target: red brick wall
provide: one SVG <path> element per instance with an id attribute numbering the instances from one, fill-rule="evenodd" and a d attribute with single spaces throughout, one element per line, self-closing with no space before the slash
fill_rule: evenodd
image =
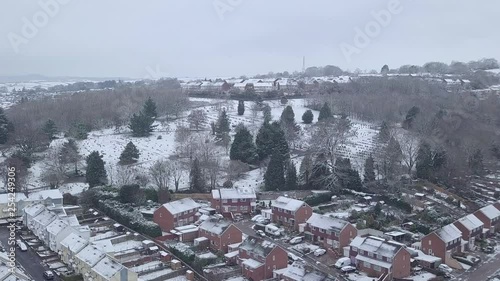
<path id="1" fill-rule="evenodd" d="M 349 245 L 352 239 L 354 239 L 357 235 L 357 230 L 353 225 L 349 224 L 347 224 L 340 234 L 339 241 L 340 245 L 338 249 L 342 252 L 341 253 L 343 252 L 343 248 Z"/>
<path id="2" fill-rule="evenodd" d="M 430 233 L 423 238 L 421 242 L 422 251 L 427 254 L 430 255 L 436 256 L 441 258 L 444 263 L 445 259 L 446 251 L 446 246 L 444 242 L 434 233 Z M 429 241 L 431 241 L 431 244 L 429 244 Z"/>
<path id="3" fill-rule="evenodd" d="M 247 198 L 245 202 L 240 202 L 241 199 L 232 199 L 230 203 L 228 199 L 226 203 L 225 203 L 221 200 L 216 199 L 212 199 L 211 204 L 212 208 L 215 208 L 218 212 L 222 213 L 226 212 L 226 208 L 224 207 L 228 207 L 228 212 L 248 214 L 252 212 L 252 208 L 251 203 L 256 201 L 253 199 L 248 199 Z M 242 210 L 241 207 L 246 207 L 246 210 Z"/>
<path id="4" fill-rule="evenodd" d="M 197 211 L 196 209 L 191 211 L 186 214 L 179 215 L 178 217 L 174 217 L 166 208 L 162 206 L 154 212 L 153 217 L 153 221 L 159 225 L 164 232 L 168 232 L 178 226 L 187 225 L 196 221 L 197 217 L 196 215 Z M 178 222 L 184 219 L 189 220 L 181 225 L 181 224 Z M 190 223 L 189 218 L 192 218 Z"/>
<path id="5" fill-rule="evenodd" d="M 163 232 L 168 232 L 174 228 L 174 218 L 166 208 L 162 206 L 154 212 L 153 217 L 153 221 L 159 225 Z"/>
<path id="6" fill-rule="evenodd" d="M 238 228 L 233 225 L 230 225 L 224 232 L 221 237 L 221 241 L 222 245 L 221 244 L 220 250 L 227 254 L 228 251 L 228 245 L 229 245 L 242 242 L 242 233 Z"/>
<path id="7" fill-rule="evenodd" d="M 457 221 L 456 220 L 453 224 L 462 232 L 462 239 L 466 240 L 468 241 L 470 237 L 470 232 L 461 222 Z"/>
<path id="8" fill-rule="evenodd" d="M 273 277 L 273 272 L 274 270 L 279 269 L 286 268 L 288 264 L 288 256 L 286 251 L 280 247 L 275 247 L 269 254 L 266 258 L 265 269 L 265 278 L 268 279 Z"/>
<path id="9" fill-rule="evenodd" d="M 267 279 L 265 276 L 264 266 L 262 266 L 256 269 L 247 269 L 242 267 L 242 272 L 243 276 L 250 280 L 258 281 Z"/>
<path id="10" fill-rule="evenodd" d="M 393 260 L 393 277 L 396 278 L 404 278 L 410 275 L 411 271 L 410 261 L 411 257 L 409 252 L 408 251 L 404 249 L 400 249 L 400 250 L 396 255 Z"/>
<path id="11" fill-rule="evenodd" d="M 301 207 L 293 214 L 286 213 L 286 210 L 278 211 L 278 207 L 272 207 L 273 215 L 273 222 L 279 223 L 280 224 L 284 226 L 293 228 L 294 230 L 298 230 L 299 228 L 299 224 L 305 223 L 306 222 L 308 218 L 309 219 L 313 212 L 311 207 L 304 203 L 305 205 Z M 290 223 L 290 219 L 294 219 L 293 225 Z M 288 218 L 286 222 L 285 223 L 284 218 Z"/>
<path id="12" fill-rule="evenodd" d="M 474 214 L 476 217 L 484 223 L 484 228 L 490 228 L 491 226 L 491 220 L 484 215 L 480 210 L 479 210 L 474 213 Z"/>

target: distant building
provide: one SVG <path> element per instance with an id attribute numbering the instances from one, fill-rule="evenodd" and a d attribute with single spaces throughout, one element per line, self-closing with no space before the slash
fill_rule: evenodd
<path id="1" fill-rule="evenodd" d="M 14 217 L 20 217 L 24 215 L 23 209 L 31 205 L 41 204 L 48 207 L 58 208 L 63 206 L 63 196 L 61 192 L 57 189 L 51 190 L 44 190 L 31 193 L 26 197 L 23 193 L 9 194 L 0 194 L 0 219 L 10 218 L 12 212 L 14 215 Z M 12 202 L 15 203 L 15 208 L 11 208 L 8 204 Z"/>
<path id="2" fill-rule="evenodd" d="M 155 211 L 153 215 L 153 221 L 159 225 L 163 232 L 169 232 L 173 229 L 177 227 L 186 225 L 194 223 L 198 218 L 199 214 L 197 214 L 200 207 L 200 205 L 190 198 L 186 198 L 178 200 L 169 202 L 164 204 Z"/>
<path id="3" fill-rule="evenodd" d="M 356 237 L 350 244 L 350 257 L 352 262 L 357 265 L 359 270 L 367 273 L 371 277 L 389 276 L 387 280 L 392 280 L 392 278 L 404 278 L 410 275 L 411 271 L 411 254 L 406 250 L 404 245 L 396 242 L 386 240 L 376 237 L 369 236 L 371 237 Z"/>
<path id="4" fill-rule="evenodd" d="M 222 213 L 238 213 L 247 214 L 255 212 L 256 200 L 256 194 L 254 188 L 246 188 L 240 187 L 238 188 L 226 188 L 216 189 L 212 190 L 212 195 L 211 206 L 219 212 Z"/>
<path id="5" fill-rule="evenodd" d="M 280 196 L 272 203 L 273 221 L 278 224 L 299 231 L 299 224 L 304 224 L 311 216 L 313 212 L 312 208 L 306 203 L 302 201 L 282 196 Z"/>
<path id="6" fill-rule="evenodd" d="M 5 281 L 28 281 L 33 280 L 16 264 L 15 268 L 10 266 L 11 262 L 12 262 L 10 258 L 7 254 L 7 252 L 0 252 L 0 280 Z"/>
<path id="7" fill-rule="evenodd" d="M 321 243 L 326 248 L 330 247 L 340 251 L 350 243 L 357 235 L 357 229 L 353 225 L 346 221 L 314 213 L 307 221 L 307 225 L 306 230 L 311 233 L 312 241 Z"/>

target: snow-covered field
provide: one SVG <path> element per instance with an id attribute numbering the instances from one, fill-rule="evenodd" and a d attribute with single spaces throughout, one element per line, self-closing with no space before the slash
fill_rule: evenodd
<path id="1" fill-rule="evenodd" d="M 182 118 L 167 124 L 157 122 L 158 126 L 151 136 L 146 138 L 133 138 L 128 129 L 124 127 L 117 132 L 110 128 L 91 132 L 86 140 L 78 141 L 80 154 L 85 157 L 93 151 L 98 151 L 103 155 L 110 182 L 116 181 L 119 157 L 126 144 L 131 141 L 136 145 L 140 152 L 139 162 L 130 166 L 133 168 L 144 173 L 158 160 L 178 155 L 179 145 L 176 141 L 175 132 L 180 125 L 188 125 L 187 120 L 190 111 L 185 111 Z M 256 112 L 252 111 L 253 102 L 245 102 L 245 112 L 243 116 L 237 115 L 237 109 L 238 101 L 232 100 L 197 98 L 191 98 L 192 103 L 207 114 L 206 123 L 203 131 L 197 133 L 197 138 L 206 139 L 211 137 L 210 122 L 216 121 L 221 108 L 226 108 L 232 128 L 241 123 L 245 124 L 255 137 L 262 123 L 263 117 L 261 111 Z M 377 136 L 377 131 L 372 124 L 352 120 L 354 130 L 358 133 L 348 141 L 347 146 L 339 148 L 339 155 L 350 158 L 354 167 L 361 170 L 365 159 L 373 148 L 373 139 Z M 307 147 L 310 139 L 310 129 L 312 125 L 303 124 L 301 118 L 303 113 L 307 110 L 304 99 L 293 99 L 284 105 L 278 100 L 266 101 L 271 107 L 273 120 L 279 120 L 283 109 L 289 105 L 293 107 L 296 122 L 301 128 L 302 135 L 297 143 L 297 147 Z M 238 186 L 252 187 L 259 189 L 261 185 L 265 168 L 261 168 L 249 172 L 240 180 L 233 183 Z M 39 161 L 30 168 L 29 182 L 32 188 L 37 188 L 47 185 L 42 182 L 41 177 L 48 162 Z M 61 191 L 77 194 L 82 192 L 87 186 L 82 183 L 71 183 L 62 185 Z M 218 146 L 212 151 L 224 168 L 228 166 L 229 158 L 223 147 Z M 181 179 L 180 188 L 187 188 L 190 174 L 186 172 Z M 67 140 L 59 139 L 51 142 L 51 150 L 60 146 Z M 222 185 L 226 178 L 225 171 L 222 171 L 217 184 Z M 293 161 L 299 170 L 301 158 L 293 156 Z M 313 110 L 315 121 L 320 113 Z"/>

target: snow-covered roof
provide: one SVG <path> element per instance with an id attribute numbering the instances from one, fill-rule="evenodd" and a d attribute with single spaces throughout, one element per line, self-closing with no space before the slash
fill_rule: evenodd
<path id="1" fill-rule="evenodd" d="M 32 217 L 36 216 L 37 215 L 41 212 L 47 208 L 42 204 L 34 204 L 36 205 L 31 205 L 25 208 L 24 211 L 26 214 Z"/>
<path id="2" fill-rule="evenodd" d="M 63 195 L 60 190 L 56 189 L 53 189 L 49 190 L 44 190 L 36 192 L 34 192 L 28 195 L 28 198 L 31 200 L 45 200 L 49 198 L 52 199 L 63 199 Z"/>
<path id="3" fill-rule="evenodd" d="M 386 241 L 383 239 L 376 237 L 371 236 L 367 237 L 356 237 L 350 244 L 351 247 L 355 247 L 359 249 L 389 258 L 393 258 L 402 246 L 402 244 L 391 241 Z"/>
<path id="4" fill-rule="evenodd" d="M 233 223 L 229 221 L 228 220 L 216 218 L 213 217 L 207 220 L 206 220 L 200 224 L 199 229 L 202 229 L 211 233 L 217 234 L 221 234 Z"/>
<path id="5" fill-rule="evenodd" d="M 106 254 L 93 245 L 88 245 L 77 254 L 76 257 L 91 267 L 92 267 L 96 264 L 102 259 L 106 256 Z"/>
<path id="6" fill-rule="evenodd" d="M 215 199 L 256 199 L 256 194 L 254 189 L 249 187 L 240 187 L 236 188 L 226 188 L 216 189 L 212 190 L 212 197 Z"/>
<path id="7" fill-rule="evenodd" d="M 315 213 L 313 213 L 309 219 L 307 221 L 308 224 L 314 227 L 320 228 L 321 229 L 330 230 L 336 232 L 340 232 L 349 222 L 327 216 L 322 215 Z"/>
<path id="8" fill-rule="evenodd" d="M 383 268 L 390 269 L 392 266 L 392 264 L 387 262 L 382 261 L 377 259 L 370 258 L 362 255 L 357 255 L 356 258 L 357 261 L 360 261 L 367 262 L 373 265 L 379 266 Z"/>
<path id="9" fill-rule="evenodd" d="M 0 280 L 7 281 L 27 281 L 31 280 L 20 268 L 14 267 L 16 268 L 11 268 L 8 264 L 10 261 L 9 257 L 8 257 L 6 252 L 0 252 Z"/>
<path id="10" fill-rule="evenodd" d="M 71 226 L 80 226 L 79 222 L 76 216 L 77 215 L 72 215 L 68 216 L 61 217 L 62 221 L 63 220 Z"/>
<path id="11" fill-rule="evenodd" d="M 184 198 L 179 200 L 173 201 L 163 204 L 163 208 L 164 207 L 173 215 L 182 213 L 183 212 L 192 210 L 200 208 L 201 205 L 195 202 L 193 199 L 189 198 Z"/>
<path id="12" fill-rule="evenodd" d="M 441 258 L 434 256 L 428 255 L 424 253 L 420 250 L 413 250 L 413 251 L 417 252 L 418 256 L 413 258 L 416 260 L 419 260 L 431 263 L 437 262 L 441 261 Z"/>
<path id="13" fill-rule="evenodd" d="M 435 231 L 436 235 L 442 239 L 445 243 L 447 243 L 462 237 L 462 233 L 461 232 L 455 225 L 451 224 L 449 224 Z"/>
<path id="14" fill-rule="evenodd" d="M 232 258 L 237 256 L 239 255 L 239 251 L 233 251 L 231 252 L 230 252 L 224 255 L 224 257 L 228 258 Z"/>
<path id="15" fill-rule="evenodd" d="M 103 277 L 104 277 L 105 280 L 109 280 L 118 273 L 125 268 L 124 266 L 113 260 L 112 261 L 109 257 L 105 257 L 99 261 L 92 269 L 94 272 Z"/>
<path id="16" fill-rule="evenodd" d="M 189 224 L 191 225 L 188 225 L 177 227 L 172 230 L 171 229 L 171 233 L 178 235 L 184 234 L 186 233 L 190 233 L 198 231 L 198 227 L 195 225 Z"/>
<path id="17" fill-rule="evenodd" d="M 296 211 L 302 206 L 306 203 L 305 202 L 298 200 L 282 196 L 280 196 L 272 203 L 272 207 L 280 208 L 285 210 L 292 211 Z"/>
<path id="18" fill-rule="evenodd" d="M 55 236 L 56 235 L 64 229 L 69 226 L 64 220 L 60 219 L 56 219 L 47 226 L 47 232 Z"/>
<path id="19" fill-rule="evenodd" d="M 47 226 L 58 217 L 53 213 L 46 209 L 45 209 L 35 217 L 34 216 L 34 221 L 35 221 L 39 224 L 45 226 Z"/>
<path id="20" fill-rule="evenodd" d="M 499 210 L 491 204 L 480 209 L 479 211 L 485 215 L 488 219 L 492 220 L 496 218 L 500 217 L 500 210 Z"/>
<path id="21" fill-rule="evenodd" d="M 14 193 L 13 195 L 9 195 L 9 193 L 2 193 L 4 194 L 0 194 L 0 204 L 5 204 L 12 201 L 9 199 L 13 196 L 15 197 L 14 202 L 18 202 L 27 199 L 25 195 L 22 193 Z"/>
<path id="22" fill-rule="evenodd" d="M 245 259 L 242 264 L 246 266 L 251 268 L 256 269 L 264 265 L 262 263 L 257 261 L 253 259 Z"/>
<path id="23" fill-rule="evenodd" d="M 471 231 L 484 226 L 484 223 L 479 220 L 474 214 L 470 214 L 466 216 L 459 219 L 458 222 L 461 224 L 470 231 Z"/>
<path id="24" fill-rule="evenodd" d="M 87 245 L 89 243 L 86 240 L 73 233 L 70 233 L 66 238 L 62 240 L 61 245 L 69 249 L 72 253 L 77 253 Z"/>
<path id="25" fill-rule="evenodd" d="M 242 242 L 239 248 L 245 250 L 245 251 L 253 253 L 254 257 L 256 255 L 265 258 L 277 245 L 269 241 L 259 238 L 250 236 Z"/>

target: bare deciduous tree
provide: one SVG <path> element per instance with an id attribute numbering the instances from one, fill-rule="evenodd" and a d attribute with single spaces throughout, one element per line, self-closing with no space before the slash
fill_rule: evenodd
<path id="1" fill-rule="evenodd" d="M 44 182 L 52 187 L 57 188 L 63 183 L 66 178 L 67 167 L 61 160 L 60 156 L 61 150 L 60 148 L 55 148 L 47 153 L 46 158 L 46 165 L 44 169 L 42 175 L 43 173 L 42 179 Z"/>
<path id="2" fill-rule="evenodd" d="M 411 175 L 412 170 L 415 165 L 417 156 L 418 154 L 419 144 L 416 140 L 410 133 L 406 132 L 403 132 L 399 137 L 399 142 L 401 146 L 402 156 L 402 158 L 403 162 L 407 169 L 407 174 Z"/>
<path id="3" fill-rule="evenodd" d="M 168 190 L 169 184 L 172 174 L 172 164 L 164 160 L 157 160 L 150 169 L 150 175 L 154 183 L 158 189 L 159 190 Z"/>
<path id="4" fill-rule="evenodd" d="M 196 110 L 192 110 L 188 117 L 188 122 L 189 120 L 190 127 L 197 131 L 203 130 L 206 125 L 207 117 L 207 116 L 204 110 L 198 109 Z"/>

